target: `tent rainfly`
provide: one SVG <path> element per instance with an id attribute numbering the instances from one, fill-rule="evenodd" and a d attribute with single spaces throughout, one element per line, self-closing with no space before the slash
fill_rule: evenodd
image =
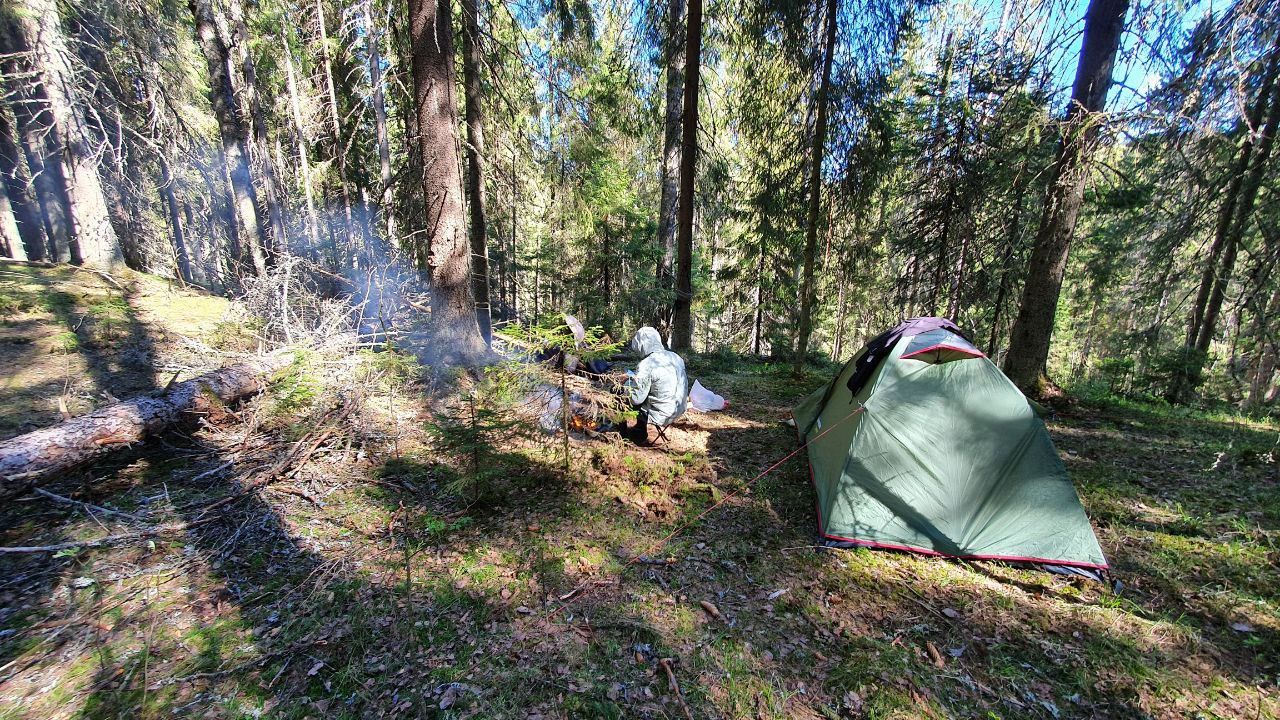
<path id="1" fill-rule="evenodd" d="M 1066 470 L 1038 414 L 1017 387 L 947 319 L 914 318 L 876 337 L 827 384 L 792 409 L 798 433 L 807 446 L 821 536 L 830 545 L 886 548 L 959 558 L 1030 562 L 1069 568 L 1106 569 L 1106 560 Z"/>

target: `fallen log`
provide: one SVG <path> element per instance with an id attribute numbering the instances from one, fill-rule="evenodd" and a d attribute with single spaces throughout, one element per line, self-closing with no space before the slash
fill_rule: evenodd
<path id="1" fill-rule="evenodd" d="M 85 541 L 72 541 L 40 546 L 0 546 L 0 555 L 33 554 L 53 553 L 65 550 L 98 547 L 115 544 L 123 541 L 154 537 L 159 535 L 189 531 L 193 528 L 213 522 L 219 518 L 214 517 L 183 523 L 148 528 L 140 531 L 107 536 Z"/>
<path id="2" fill-rule="evenodd" d="M 13 497 L 57 475 L 117 450 L 131 446 L 183 422 L 189 422 L 219 408 L 261 391 L 270 383 L 272 375 L 292 363 L 293 353 L 282 351 L 244 362 L 172 385 L 158 393 L 113 404 L 86 415 L 0 442 L 0 500 Z"/>

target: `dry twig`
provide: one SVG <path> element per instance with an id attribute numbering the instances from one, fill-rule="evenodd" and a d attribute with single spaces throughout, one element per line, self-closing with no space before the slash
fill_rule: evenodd
<path id="1" fill-rule="evenodd" d="M 121 516 L 136 521 L 141 520 L 136 515 L 69 498 L 49 491 L 42 488 L 35 488 L 34 492 L 60 503 L 74 505 L 108 514 Z"/>
<path id="2" fill-rule="evenodd" d="M 355 406 L 355 401 L 349 400 L 320 421 L 320 429 L 294 443 L 292 449 L 276 463 L 243 484 L 239 490 L 206 506 L 197 514 L 197 518 L 202 517 L 209 512 L 234 502 L 254 491 L 278 480 L 292 477 L 317 449 L 331 438 L 343 420 L 350 415 Z"/>
<path id="3" fill-rule="evenodd" d="M 687 704 L 676 679 L 672 668 L 673 660 L 670 658 L 662 658 L 659 662 L 668 679 L 670 688 L 674 694 L 687 720 L 693 720 L 693 716 Z"/>
<path id="4" fill-rule="evenodd" d="M 0 547 L 0 554 L 31 554 L 57 552 L 64 550 L 110 545 L 125 541 L 146 538 L 169 533 L 184 532 L 192 528 L 212 522 L 219 518 L 208 518 L 191 522 L 150 528 L 136 532 L 111 535 L 91 540 L 66 542 L 40 546 L 30 546 Z"/>

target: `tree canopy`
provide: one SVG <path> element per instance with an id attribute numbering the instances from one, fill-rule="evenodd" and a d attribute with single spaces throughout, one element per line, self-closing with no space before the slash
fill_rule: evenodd
<path id="1" fill-rule="evenodd" d="M 387 0 L 190 0 L 96 0 L 80 3 L 20 0 L 4 7 L 1 124 L 3 252 L 11 257 L 140 269 L 232 295 L 287 254 L 307 258 L 333 276 L 335 294 L 381 266 L 418 273 L 429 290 L 441 345 L 460 357 L 478 358 L 494 323 L 529 322 L 550 311 L 570 311 L 620 337 L 650 323 L 690 350 L 747 352 L 790 360 L 845 356 L 866 336 L 900 318 L 929 314 L 953 318 L 1027 390 L 1089 382 L 1184 402 L 1200 399 L 1273 407 L 1280 286 L 1274 135 L 1280 116 L 1280 12 L 1269 0 L 1237 0 L 1229 4 L 834 0 L 716 0 L 710 3 L 466 2 Z M 686 27 L 697 17 L 697 58 Z"/>

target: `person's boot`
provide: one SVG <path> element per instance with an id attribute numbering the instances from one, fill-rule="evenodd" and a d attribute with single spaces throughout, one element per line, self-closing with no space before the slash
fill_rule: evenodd
<path id="1" fill-rule="evenodd" d="M 628 427 L 628 436 L 637 446 L 644 447 L 651 445 L 648 423 L 638 421 Z"/>

